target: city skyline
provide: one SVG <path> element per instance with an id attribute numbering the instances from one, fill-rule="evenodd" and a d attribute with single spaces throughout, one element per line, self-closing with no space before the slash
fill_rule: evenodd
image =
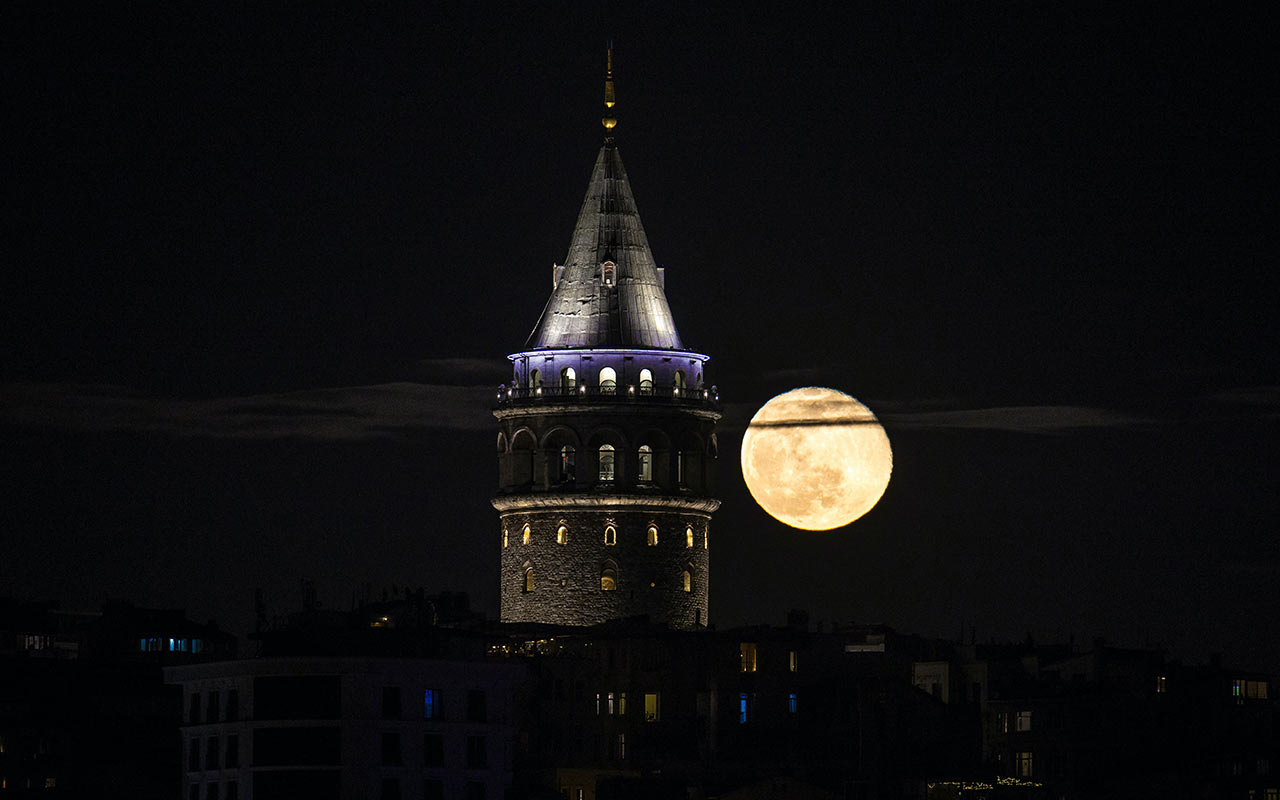
<path id="1" fill-rule="evenodd" d="M 1280 571 L 1273 469 L 1280 391 L 1275 368 L 1275 149 L 1259 110 L 1277 87 L 1266 60 L 1267 22 L 1194 11 L 1028 9 L 864 10 L 831 17 L 791 10 L 753 21 L 675 5 L 667 14 L 615 9 L 618 142 L 685 346 L 712 355 L 707 374 L 725 402 L 709 606 L 712 623 L 780 622 L 789 607 L 807 608 L 814 620 L 872 621 L 940 637 L 976 624 L 978 638 L 1110 639 L 1280 668 L 1272 588 Z M 551 263 L 562 261 L 597 146 L 604 23 L 551 10 L 207 11 L 5 11 L 21 42 L 4 57 L 22 122 L 5 218 L 13 269 L 3 280 L 5 353 L 0 378 L 7 551 L 0 590 L 90 607 L 108 596 L 182 607 L 243 633 L 251 623 L 253 587 L 264 586 L 277 613 L 299 606 L 298 580 L 316 580 L 325 603 L 343 608 L 365 584 L 468 591 L 475 605 L 496 617 L 499 529 L 488 500 L 495 490 L 493 394 L 547 298 Z M 863 400 L 883 421 L 896 453 L 893 479 L 878 506 L 851 527 L 826 533 L 790 532 L 754 505 L 740 479 L 736 450 L 747 419 L 774 394 L 802 385 L 827 385 Z"/>

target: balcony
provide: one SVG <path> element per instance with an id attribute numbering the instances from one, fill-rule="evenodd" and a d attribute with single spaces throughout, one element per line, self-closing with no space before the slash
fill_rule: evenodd
<path id="1" fill-rule="evenodd" d="M 657 405 L 719 409 L 718 388 L 692 388 L 673 385 L 658 385 L 592 386 L 578 384 L 568 386 L 550 385 L 534 387 L 498 386 L 494 408 L 513 408 L 570 403 L 602 404 Z"/>

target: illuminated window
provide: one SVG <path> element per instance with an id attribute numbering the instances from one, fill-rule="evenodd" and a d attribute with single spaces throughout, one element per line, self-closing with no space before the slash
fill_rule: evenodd
<path id="1" fill-rule="evenodd" d="M 572 482 L 576 476 L 576 455 L 575 448 L 571 445 L 565 445 L 561 447 L 558 468 L 558 479 L 560 483 Z"/>
<path id="2" fill-rule="evenodd" d="M 684 592 L 692 592 L 692 573 L 688 568 L 682 571 L 682 584 Z"/>
<path id="3" fill-rule="evenodd" d="M 615 694 L 612 692 L 608 692 L 606 697 L 607 709 L 606 713 L 610 715 L 615 715 Z"/>
<path id="4" fill-rule="evenodd" d="M 534 369 L 529 371 L 529 379 L 528 384 L 530 389 L 535 389 L 540 388 L 542 384 L 542 380 L 540 370 Z"/>
<path id="5" fill-rule="evenodd" d="M 568 391 L 572 391 L 576 386 L 576 371 L 571 367 L 566 367 L 561 370 L 561 386 Z"/>
<path id="6" fill-rule="evenodd" d="M 746 673 L 753 673 L 757 671 L 757 645 L 754 643 L 740 643 L 740 671 Z"/>
<path id="7" fill-rule="evenodd" d="M 673 395 L 677 397 L 683 396 L 686 385 L 685 372 L 677 369 L 673 377 Z"/>
<path id="8" fill-rule="evenodd" d="M 522 529 L 522 544 L 527 545 L 530 543 L 531 535 L 531 530 L 530 525 L 526 523 Z"/>
<path id="9" fill-rule="evenodd" d="M 739 724 L 746 724 L 748 717 L 748 697 L 746 693 L 740 693 L 739 695 L 738 704 Z"/>
<path id="10" fill-rule="evenodd" d="M 561 525 L 557 528 L 556 539 L 557 544 L 564 545 L 567 541 L 567 528 L 565 525 Z"/>
<path id="11" fill-rule="evenodd" d="M 646 395 L 652 395 L 654 386 L 652 372 L 648 369 L 642 369 L 639 374 L 639 389 L 641 394 Z"/>
<path id="12" fill-rule="evenodd" d="M 616 545 L 616 529 L 612 524 L 605 527 L 604 540 L 605 545 L 610 546 Z"/>
<path id="13" fill-rule="evenodd" d="M 598 474 L 598 480 L 610 482 L 614 480 L 615 474 L 614 466 L 615 464 L 615 452 L 613 446 L 606 444 L 600 447 L 598 453 L 598 461 L 599 465 Z"/>
<path id="14" fill-rule="evenodd" d="M 652 482 L 652 470 L 653 454 L 650 445 L 641 445 L 638 452 L 638 480 L 641 482 Z"/>
<path id="15" fill-rule="evenodd" d="M 1016 773 L 1018 777 L 1027 778 L 1033 777 L 1033 756 L 1032 752 L 1026 751 L 1020 751 L 1016 753 L 1015 763 L 1016 767 Z"/>
<path id="16" fill-rule="evenodd" d="M 611 261 L 606 261 L 601 265 L 602 275 L 602 282 L 607 287 L 613 287 L 616 281 L 616 265 Z"/>
<path id="17" fill-rule="evenodd" d="M 709 528 L 704 533 L 704 550 L 709 550 Z"/>
<path id="18" fill-rule="evenodd" d="M 601 573 L 600 584 L 603 591 L 617 591 L 617 569 L 610 564 L 604 568 Z"/>
<path id="19" fill-rule="evenodd" d="M 656 527 L 650 524 L 647 531 L 647 540 L 648 546 L 656 546 L 658 543 L 658 531 Z"/>
<path id="20" fill-rule="evenodd" d="M 661 711 L 660 704 L 660 693 L 646 693 L 644 696 L 644 718 L 645 722 L 655 722 L 660 720 L 660 715 Z"/>
<path id="21" fill-rule="evenodd" d="M 617 384 L 616 371 L 611 367 L 601 367 L 599 374 L 599 383 L 600 393 L 606 395 L 611 395 L 615 393 Z"/>
<path id="22" fill-rule="evenodd" d="M 798 671 L 798 652 L 792 649 L 789 653 L 788 666 L 790 672 L 794 673 Z"/>
<path id="23" fill-rule="evenodd" d="M 423 719 L 437 719 L 442 716 L 441 709 L 441 698 L 439 690 L 429 688 L 424 690 L 423 709 Z"/>
<path id="24" fill-rule="evenodd" d="M 793 714 L 797 713 L 797 694 L 793 692 L 788 694 L 788 713 Z"/>
<path id="25" fill-rule="evenodd" d="M 691 549 L 694 545 L 694 535 L 693 531 L 691 527 L 686 527 L 686 547 Z"/>
<path id="26" fill-rule="evenodd" d="M 618 709 L 618 714 L 621 716 L 626 716 L 627 696 L 626 692 L 622 692 L 619 694 Z"/>
<path id="27" fill-rule="evenodd" d="M 507 549 L 508 545 L 508 530 L 504 527 L 502 531 L 502 547 Z"/>
<path id="28" fill-rule="evenodd" d="M 531 566 L 524 571 L 523 591 L 527 593 L 534 591 L 534 572 Z"/>
<path id="29" fill-rule="evenodd" d="M 1158 676 L 1156 683 L 1156 692 L 1159 694 L 1167 693 L 1167 676 Z"/>
<path id="30" fill-rule="evenodd" d="M 1032 726 L 1032 711 L 1017 711 L 1016 718 L 1015 729 L 1020 732 L 1025 731 L 1030 731 Z"/>

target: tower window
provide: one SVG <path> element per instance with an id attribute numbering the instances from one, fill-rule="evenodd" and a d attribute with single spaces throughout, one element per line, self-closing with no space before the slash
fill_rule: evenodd
<path id="1" fill-rule="evenodd" d="M 575 480 L 576 472 L 576 453 L 575 448 L 571 445 L 565 445 L 561 447 L 559 459 L 558 474 L 560 483 L 567 483 Z"/>
<path id="2" fill-rule="evenodd" d="M 561 385 L 569 394 L 576 386 L 576 373 L 573 367 L 566 367 L 561 370 Z"/>
<path id="3" fill-rule="evenodd" d="M 709 550 L 709 528 L 704 533 L 704 550 Z"/>
<path id="4" fill-rule="evenodd" d="M 508 531 L 504 526 L 502 533 L 502 546 L 504 549 L 508 547 L 509 540 Z"/>
<path id="5" fill-rule="evenodd" d="M 691 527 L 686 527 L 686 547 L 691 549 L 694 545 L 694 535 L 693 531 Z"/>
<path id="6" fill-rule="evenodd" d="M 754 643 L 745 643 L 740 643 L 740 671 L 746 673 L 754 673 L 757 669 L 757 645 Z"/>
<path id="7" fill-rule="evenodd" d="M 677 479 L 677 486 L 684 486 L 685 482 L 685 455 L 683 450 L 679 450 L 676 455 Z"/>
<path id="8" fill-rule="evenodd" d="M 654 386 L 652 372 L 647 368 L 641 370 L 639 374 L 639 390 L 642 395 L 652 395 Z"/>
<path id="9" fill-rule="evenodd" d="M 616 280 L 616 265 L 611 261 L 607 261 L 602 264 L 602 282 L 607 287 L 614 287 Z"/>
<path id="10" fill-rule="evenodd" d="M 673 395 L 677 397 L 683 396 L 686 384 L 685 374 L 683 370 L 676 370 L 673 377 Z"/>
<path id="11" fill-rule="evenodd" d="M 523 592 L 528 593 L 534 591 L 534 571 L 532 567 L 527 567 L 524 572 L 523 583 Z"/>
<path id="12" fill-rule="evenodd" d="M 617 569 L 610 563 L 602 570 L 600 579 L 602 591 L 617 591 Z"/>
<path id="13" fill-rule="evenodd" d="M 650 525 L 647 531 L 647 544 L 650 546 L 656 546 L 658 543 L 658 531 L 656 526 Z"/>
<path id="14" fill-rule="evenodd" d="M 530 543 L 531 537 L 531 529 L 529 525 L 525 524 L 522 530 L 522 544 L 527 545 Z"/>
<path id="15" fill-rule="evenodd" d="M 616 393 L 617 380 L 616 371 L 611 367 L 601 367 L 599 374 L 599 385 L 601 394 L 610 395 Z"/>
<path id="16" fill-rule="evenodd" d="M 653 454 L 652 449 L 649 445 L 641 445 L 638 452 L 638 480 L 641 482 L 652 482 L 652 477 Z"/>
<path id="17" fill-rule="evenodd" d="M 598 477 L 600 481 L 607 481 L 612 482 L 615 478 L 615 452 L 613 446 L 606 444 L 599 447 L 599 464 Z"/>
<path id="18" fill-rule="evenodd" d="M 557 528 L 556 539 L 557 544 L 564 545 L 567 541 L 567 535 L 568 531 L 566 525 L 561 525 Z"/>
<path id="19" fill-rule="evenodd" d="M 682 575 L 682 584 L 684 592 L 692 592 L 692 572 L 688 569 L 684 569 Z"/>
<path id="20" fill-rule="evenodd" d="M 535 389 L 541 387 L 542 381 L 541 372 L 535 368 L 529 371 L 529 379 L 528 384 L 530 389 Z"/>
<path id="21" fill-rule="evenodd" d="M 605 527 L 604 540 L 605 545 L 610 546 L 616 545 L 616 529 L 612 524 Z"/>

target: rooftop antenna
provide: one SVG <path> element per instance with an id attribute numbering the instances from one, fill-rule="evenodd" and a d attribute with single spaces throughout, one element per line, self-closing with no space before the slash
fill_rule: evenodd
<path id="1" fill-rule="evenodd" d="M 612 71 L 612 55 L 613 43 L 610 39 L 607 46 L 607 59 L 605 89 L 605 100 L 606 112 L 602 120 L 602 124 L 606 131 L 606 140 L 610 140 L 613 128 L 617 125 L 617 120 L 613 113 L 613 109 L 616 103 Z"/>

